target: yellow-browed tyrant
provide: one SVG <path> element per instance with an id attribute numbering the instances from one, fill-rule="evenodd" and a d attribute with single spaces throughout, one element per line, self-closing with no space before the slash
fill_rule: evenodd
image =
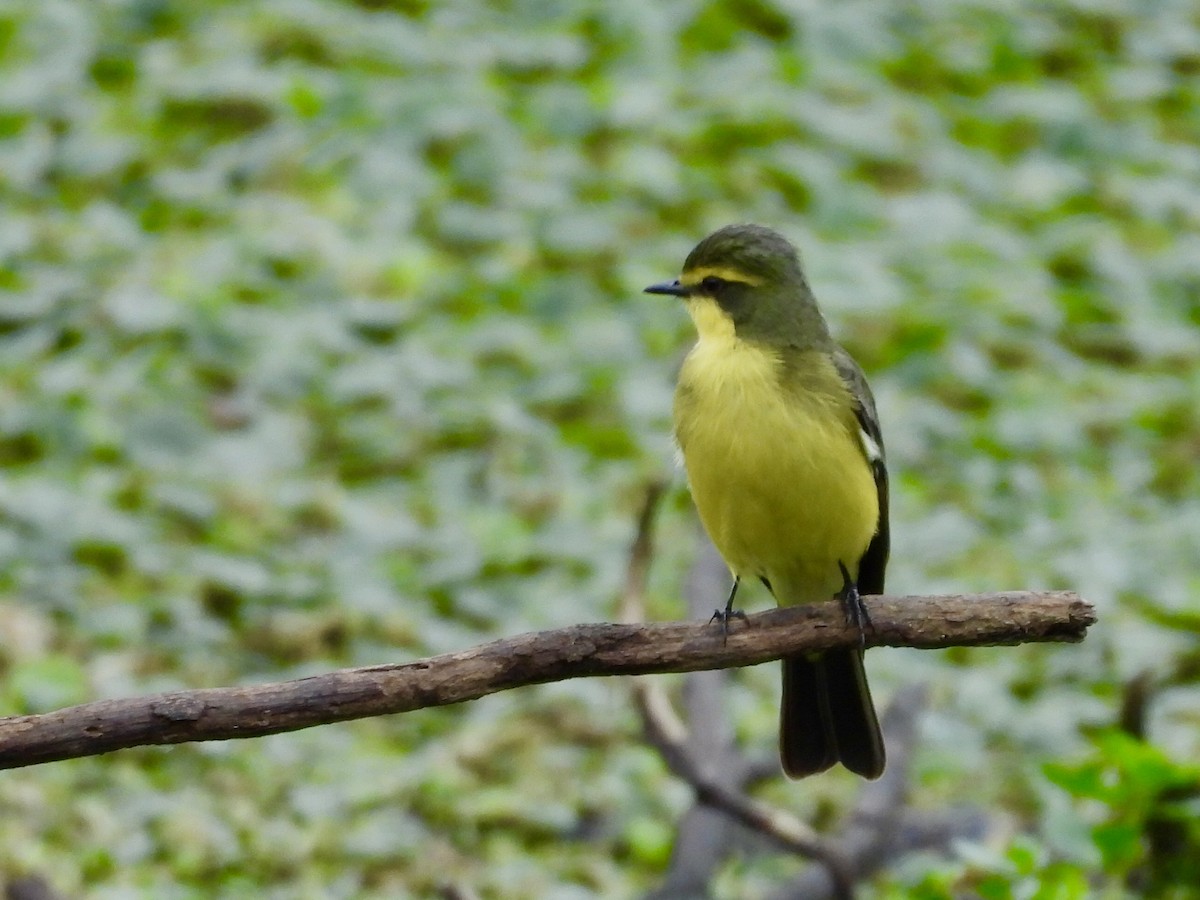
<path id="1" fill-rule="evenodd" d="M 687 256 L 680 279 L 646 287 L 646 292 L 682 297 L 699 335 L 681 370 L 674 402 L 674 428 L 701 521 L 735 578 L 723 615 L 727 627 L 740 578 L 760 578 L 782 606 L 841 599 L 847 615 L 862 629 L 867 619 L 858 593 L 882 594 L 888 551 L 888 485 L 883 446 L 873 398 L 859 366 L 832 339 L 802 269 L 796 249 L 780 233 L 757 225 L 734 225 L 707 236 Z M 866 778 L 879 777 L 885 765 L 884 747 L 864 670 L 861 648 L 845 648 L 784 659 L 780 749 L 784 771 L 793 779 L 820 772 L 838 762 Z"/>

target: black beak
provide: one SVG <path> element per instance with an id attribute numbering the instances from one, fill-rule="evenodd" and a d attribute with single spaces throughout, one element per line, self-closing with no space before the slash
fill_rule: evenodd
<path id="1" fill-rule="evenodd" d="M 669 295 L 679 297 L 686 297 L 691 293 L 691 289 L 683 285 L 677 279 L 672 281 L 653 284 L 645 288 L 643 292 L 651 294 Z"/>

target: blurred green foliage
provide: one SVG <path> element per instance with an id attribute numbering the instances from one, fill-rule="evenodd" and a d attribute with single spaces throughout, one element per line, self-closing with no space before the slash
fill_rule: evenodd
<path id="1" fill-rule="evenodd" d="M 929 898 L 970 895 L 993 900 L 1111 897 L 1192 897 L 1200 883 L 1200 768 L 1172 760 L 1160 749 L 1112 728 L 1094 735 L 1092 753 L 1069 763 L 1047 763 L 1046 776 L 1085 814 L 1066 829 L 1051 832 L 1046 843 L 1031 837 L 1017 837 L 1001 852 L 973 849 L 955 863 L 920 872 L 919 881 L 896 889 L 894 896 Z"/>
<path id="2" fill-rule="evenodd" d="M 1200 766 L 1182 764 L 1170 758 L 1164 751 L 1117 730 L 1097 735 L 1095 753 L 1079 762 L 1049 764 L 1046 771 L 1052 782 L 1076 799 L 1098 805 L 1104 812 L 1091 827 L 1091 839 L 1102 860 L 1104 871 L 1143 893 L 1155 896 L 1169 895 L 1175 890 L 1200 886 Z"/>
<path id="3" fill-rule="evenodd" d="M 453 650 L 498 635 L 610 617 L 641 486 L 672 466 L 667 424 L 673 369 L 690 336 L 680 309 L 638 291 L 673 272 L 699 236 L 733 220 L 776 224 L 797 240 L 834 329 L 867 369 L 879 398 L 894 476 L 892 588 L 915 592 L 1070 586 L 1098 605 L 1102 622 L 1080 647 L 871 653 L 877 693 L 918 678 L 939 686 L 918 761 L 917 803 L 964 797 L 1009 813 L 1026 833 L 987 865 L 931 863 L 881 881 L 881 895 L 936 896 L 968 883 L 981 896 L 1069 897 L 1136 876 L 1167 896 L 1196 871 L 1146 867 L 1155 823 L 1196 809 L 1163 793 L 1196 775 L 1175 761 L 1196 758 L 1200 411 L 1200 17 L 1189 2 L 939 3 L 583 2 L 16 0 L 0 6 L 0 694 L 8 714 L 160 689 L 241 683 Z M 655 885 L 687 794 L 640 741 L 619 683 L 557 684 L 449 708 L 236 744 L 151 749 L 0 774 L 0 872 L 44 872 L 61 891 L 95 897 L 428 896 L 452 874 L 485 897 L 629 896 Z M 1114 722 L 1124 682 L 1147 667 L 1167 686 L 1150 719 L 1151 745 L 1083 743 L 1079 726 Z M 666 518 L 654 579 L 656 613 L 678 616 L 681 575 L 696 548 L 682 486 Z M 774 742 L 775 671 L 739 675 L 736 725 L 749 746 Z M 845 802 L 854 783 L 833 777 L 772 788 L 772 798 L 803 813 Z M 766 881 L 749 859 L 721 879 L 722 896 L 752 896 Z"/>

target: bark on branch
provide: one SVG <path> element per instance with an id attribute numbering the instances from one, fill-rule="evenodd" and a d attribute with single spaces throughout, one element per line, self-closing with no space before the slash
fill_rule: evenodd
<path id="1" fill-rule="evenodd" d="M 178 691 L 133 698 L 98 701 L 43 714 L 0 719 L 0 769 L 101 754 L 137 746 L 255 737 L 347 720 L 462 702 L 510 688 L 580 677 L 682 672 L 753 665 L 795 653 L 857 643 L 858 634 L 845 624 L 840 604 L 832 602 L 753 614 L 746 623 L 735 622 L 725 642 L 718 626 L 692 622 L 656 624 L 592 624 L 514 636 L 464 650 L 412 662 L 350 669 L 290 681 L 241 687 Z M 1096 618 L 1092 607 L 1072 592 L 1010 592 L 976 595 L 864 597 L 874 627 L 866 633 L 866 645 L 923 648 L 1080 640 Z"/>

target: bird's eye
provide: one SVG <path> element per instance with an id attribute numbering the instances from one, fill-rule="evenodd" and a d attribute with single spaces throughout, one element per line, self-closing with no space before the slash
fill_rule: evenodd
<path id="1" fill-rule="evenodd" d="M 704 278 L 700 283 L 702 290 L 707 294 L 714 295 L 722 289 L 726 284 L 725 280 L 717 276 L 709 275 Z"/>

